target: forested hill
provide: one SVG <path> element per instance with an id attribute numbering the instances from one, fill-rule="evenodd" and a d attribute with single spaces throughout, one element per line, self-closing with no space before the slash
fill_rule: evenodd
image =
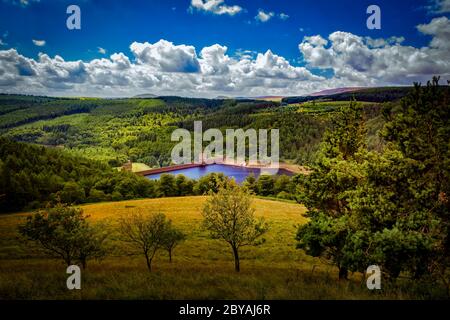
<path id="1" fill-rule="evenodd" d="M 174 97 L 111 99 L 87 98 L 55 98 L 0 94 L 0 135 L 16 141 L 59 147 L 74 155 L 105 162 L 114 167 L 120 166 L 129 159 L 136 163 L 143 163 L 151 167 L 165 166 L 170 164 L 170 153 L 176 142 L 172 142 L 170 137 L 174 129 L 181 127 L 191 130 L 195 120 L 202 120 L 204 130 L 211 128 L 225 129 L 230 128 L 280 129 L 280 155 L 282 159 L 296 162 L 304 165 L 312 162 L 318 144 L 334 113 L 349 102 L 322 101 L 312 104 L 292 104 L 287 106 L 278 102 L 268 101 L 221 99 L 203 99 Z M 372 110 L 379 110 L 376 103 L 365 103 L 372 117 L 376 118 L 378 113 Z M 379 127 L 379 122 L 374 121 L 375 126 Z"/>
<path id="2" fill-rule="evenodd" d="M 119 172 L 103 163 L 74 156 L 58 149 L 15 142 L 5 138 L 0 137 L 0 212 L 14 211 L 29 208 L 41 207 L 47 203 L 54 203 L 59 201 L 67 203 L 80 203 L 93 201 L 130 199 L 149 196 L 153 193 L 152 184 L 149 180 L 131 173 Z"/>

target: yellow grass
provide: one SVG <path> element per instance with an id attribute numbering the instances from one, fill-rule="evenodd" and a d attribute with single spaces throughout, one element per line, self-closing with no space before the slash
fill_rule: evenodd
<path id="1" fill-rule="evenodd" d="M 137 172 L 149 170 L 152 168 L 147 165 L 143 163 L 132 163 L 132 172 Z"/>
<path id="2" fill-rule="evenodd" d="M 232 260 L 228 246 L 217 240 L 211 240 L 208 236 L 208 232 L 201 228 L 201 209 L 207 197 L 203 196 L 193 197 L 163 198 L 124 201 L 93 204 L 80 206 L 93 222 L 108 221 L 113 227 L 118 217 L 136 210 L 142 210 L 149 213 L 159 212 L 163 213 L 172 220 L 174 225 L 183 231 L 187 236 L 187 240 L 176 249 L 175 257 L 182 260 Z M 270 223 L 270 231 L 265 235 L 266 243 L 254 249 L 244 249 L 242 257 L 253 263 L 267 263 L 267 261 L 284 264 L 298 261 L 301 253 L 295 249 L 295 240 L 296 226 L 306 221 L 302 215 L 305 211 L 304 207 L 297 204 L 259 199 L 254 198 L 253 203 L 256 217 L 263 217 Z M 17 241 L 17 225 L 23 222 L 29 213 L 21 213 L 0 216 L 0 232 L 2 236 L 0 252 L 0 258 L 19 258 L 28 255 L 26 248 L 23 244 Z"/>
<path id="3" fill-rule="evenodd" d="M 187 234 L 187 241 L 182 243 L 175 254 L 178 258 L 186 261 L 199 260 L 215 261 L 232 259 L 228 245 L 216 240 L 211 240 L 206 231 L 201 229 L 201 209 L 207 197 L 197 197 L 164 198 L 145 200 L 139 200 L 89 205 L 83 206 L 84 212 L 91 216 L 93 220 L 107 219 L 112 220 L 121 215 L 141 208 L 146 212 L 159 212 L 163 213 L 172 220 L 174 225 Z M 270 223 L 270 231 L 265 235 L 266 243 L 258 248 L 243 249 L 243 259 L 250 259 L 253 264 L 257 262 L 264 263 L 270 262 L 284 264 L 297 261 L 300 255 L 299 251 L 295 249 L 295 234 L 297 225 L 306 221 L 302 215 L 305 211 L 304 207 L 297 204 L 258 199 L 254 199 L 253 204 L 256 217 L 263 217 Z M 276 249 L 282 243 L 282 248 Z"/>
<path id="4" fill-rule="evenodd" d="M 263 217 L 270 223 L 270 229 L 265 236 L 266 242 L 258 247 L 247 247 L 241 249 L 241 274 L 235 273 L 231 251 L 227 243 L 210 239 L 207 231 L 201 228 L 201 209 L 207 197 L 182 197 L 176 198 L 148 199 L 94 204 L 81 206 L 92 222 L 109 221 L 112 231 L 119 216 L 137 210 L 148 212 L 162 212 L 180 229 L 187 235 L 187 240 L 178 246 L 173 253 L 173 262 L 169 264 L 167 254 L 162 251 L 158 253 L 153 264 L 153 271 L 149 274 L 142 256 L 128 256 L 115 252 L 102 261 L 90 261 L 86 270 L 82 274 L 82 290 L 69 291 L 66 287 L 66 266 L 60 260 L 50 259 L 38 251 L 28 242 L 19 241 L 17 227 L 30 213 L 0 215 L 0 299 L 326 299 L 337 299 L 406 298 L 400 294 L 386 292 L 375 294 L 360 285 L 359 276 L 354 276 L 350 282 L 338 282 L 336 269 L 308 256 L 302 251 L 295 248 L 295 236 L 298 224 L 306 223 L 305 208 L 297 204 L 255 198 L 253 202 L 256 217 Z M 114 247 L 120 247 L 121 243 L 115 240 Z"/>

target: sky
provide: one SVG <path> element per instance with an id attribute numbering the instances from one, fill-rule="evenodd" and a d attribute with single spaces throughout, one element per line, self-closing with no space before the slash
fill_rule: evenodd
<path id="1" fill-rule="evenodd" d="M 203 97 L 232 96 L 302 95 L 331 88 L 362 86 L 408 85 L 416 81 L 425 82 L 435 75 L 450 80 L 450 0 L 342 0 L 338 1 L 326 0 L 145 0 L 111 1 L 89 0 L 0 0 L 0 92 L 64 96 L 84 96 L 117 97 L 148 93 L 159 95 L 173 95 Z M 368 29 L 366 21 L 372 14 L 367 12 L 369 5 L 377 5 L 380 10 L 381 29 Z M 66 22 L 72 15 L 66 10 L 72 4 L 80 8 L 80 29 L 69 29 Z"/>

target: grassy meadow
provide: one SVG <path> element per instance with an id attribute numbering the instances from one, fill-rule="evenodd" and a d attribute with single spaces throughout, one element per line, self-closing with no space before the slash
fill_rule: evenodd
<path id="1" fill-rule="evenodd" d="M 295 248 L 296 225 L 304 223 L 307 219 L 302 215 L 306 209 L 299 204 L 254 198 L 253 203 L 257 217 L 264 217 L 270 224 L 270 231 L 264 236 L 267 242 L 257 247 L 243 248 L 241 252 L 241 273 L 234 273 L 231 251 L 227 244 L 209 238 L 207 231 L 201 229 L 201 209 L 207 197 L 195 197 L 165 198 L 102 203 L 81 206 L 92 222 L 104 222 L 112 231 L 119 216 L 133 210 L 144 210 L 148 212 L 162 212 L 181 230 L 187 235 L 187 239 L 174 250 L 172 263 L 168 263 L 168 255 L 163 250 L 157 253 L 151 273 L 147 270 L 143 256 L 128 256 L 116 249 L 103 261 L 90 261 L 86 270 L 82 270 L 82 289 L 70 291 L 66 287 L 66 267 L 62 261 L 48 258 L 37 250 L 30 242 L 25 242 L 18 237 L 17 226 L 25 220 L 28 213 L 0 215 L 0 299 L 407 299 L 412 297 L 409 290 L 402 290 L 400 285 L 390 289 L 388 285 L 378 292 L 370 292 L 361 281 L 361 275 L 352 275 L 349 281 L 338 281 L 336 269 L 317 259 L 308 256 Z M 120 242 L 113 241 L 114 248 L 120 247 Z"/>

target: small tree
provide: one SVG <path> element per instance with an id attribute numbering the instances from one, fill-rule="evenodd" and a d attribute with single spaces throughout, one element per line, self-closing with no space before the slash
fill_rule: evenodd
<path id="1" fill-rule="evenodd" d="M 186 239 L 186 236 L 180 231 L 174 227 L 169 222 L 166 232 L 165 237 L 163 243 L 163 248 L 168 252 L 169 258 L 169 262 L 172 262 L 172 253 L 175 247 L 179 244 Z"/>
<path id="2" fill-rule="evenodd" d="M 264 241 L 257 241 L 268 229 L 267 224 L 261 219 L 257 221 L 254 217 L 254 209 L 251 208 L 251 198 L 249 191 L 234 184 L 230 183 L 226 186 L 220 187 L 217 194 L 210 193 L 211 197 L 207 201 L 202 211 L 202 214 L 204 218 L 203 225 L 206 229 L 210 231 L 212 237 L 216 239 L 221 239 L 227 242 L 231 246 L 235 262 L 235 271 L 240 272 L 239 249 L 244 246 L 257 245 Z"/>
<path id="3" fill-rule="evenodd" d="M 151 271 L 151 263 L 157 251 L 163 247 L 169 223 L 163 213 L 156 213 L 148 215 L 143 214 L 140 210 L 127 216 L 121 217 L 119 221 L 119 231 L 121 235 L 121 240 L 127 243 L 142 253 L 145 257 L 147 265 L 149 271 Z"/>
<path id="4" fill-rule="evenodd" d="M 108 235 L 99 232 L 87 222 L 87 216 L 84 215 L 82 209 L 70 207 L 61 204 L 57 204 L 54 208 L 47 209 L 39 212 L 27 218 L 27 222 L 23 225 L 19 226 L 19 232 L 28 239 L 36 242 L 43 248 L 45 252 L 53 257 L 62 258 L 68 266 L 74 263 L 80 262 L 85 269 L 87 264 L 87 260 L 93 258 L 102 258 L 106 253 L 103 245 Z"/>
<path id="5" fill-rule="evenodd" d="M 108 228 L 105 224 L 97 224 L 91 227 L 86 228 L 81 231 L 81 237 L 79 238 L 78 255 L 78 259 L 84 270 L 87 266 L 87 261 L 91 259 L 100 259 L 104 257 L 107 253 L 107 249 L 105 243 L 109 237 Z"/>

